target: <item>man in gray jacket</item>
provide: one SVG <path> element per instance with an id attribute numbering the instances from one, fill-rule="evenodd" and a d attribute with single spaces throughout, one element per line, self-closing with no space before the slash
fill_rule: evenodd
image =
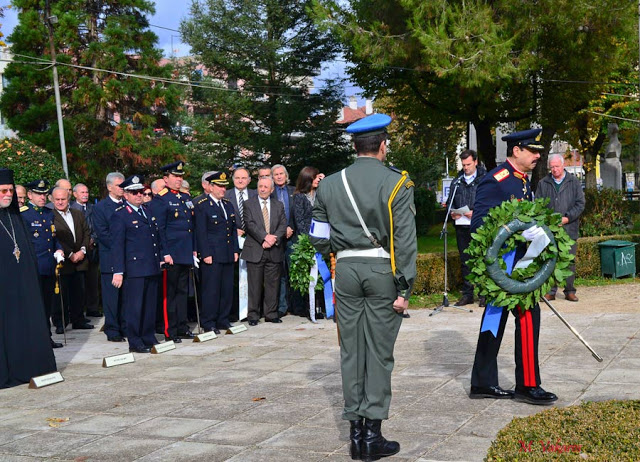
<path id="1" fill-rule="evenodd" d="M 535 198 L 551 198 L 548 207 L 562 215 L 562 225 L 570 237 L 577 242 L 579 235 L 579 217 L 585 208 L 585 199 L 580 180 L 574 175 L 564 170 L 564 157 L 559 154 L 551 154 L 548 159 L 550 174 L 540 181 L 535 194 Z M 572 275 L 566 280 L 564 293 L 566 300 L 577 302 L 576 290 L 574 286 L 575 274 L 575 261 L 571 267 Z M 557 287 L 553 287 L 549 293 L 544 296 L 549 300 L 555 300 Z M 578 243 L 574 243 L 570 251 L 575 256 Z"/>

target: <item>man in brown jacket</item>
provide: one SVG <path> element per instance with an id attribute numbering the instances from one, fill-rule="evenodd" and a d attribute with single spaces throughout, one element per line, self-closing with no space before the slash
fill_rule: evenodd
<path id="1" fill-rule="evenodd" d="M 69 194 L 67 190 L 60 187 L 55 187 L 51 194 L 54 210 L 54 224 L 58 241 L 62 247 L 65 257 L 61 271 L 61 287 L 65 306 L 70 314 L 70 319 L 73 329 L 90 329 L 94 328 L 83 315 L 84 287 L 85 272 L 88 268 L 88 261 L 86 255 L 90 242 L 90 231 L 82 211 L 69 208 Z M 55 309 L 53 316 L 57 334 L 63 333 L 63 325 L 61 315 L 61 310 Z M 60 300 L 55 300 L 57 306 Z"/>

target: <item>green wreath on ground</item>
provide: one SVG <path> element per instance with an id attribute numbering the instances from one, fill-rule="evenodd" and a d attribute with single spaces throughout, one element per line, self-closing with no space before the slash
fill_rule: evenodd
<path id="1" fill-rule="evenodd" d="M 466 251 L 470 257 L 467 263 L 471 272 L 467 278 L 474 286 L 477 295 L 486 297 L 487 302 L 493 305 L 513 309 L 518 305 L 522 309 L 531 309 L 553 286 L 562 285 L 572 273 L 569 269 L 574 257 L 569 250 L 574 243 L 561 225 L 562 216 L 545 206 L 550 199 L 538 199 L 532 202 L 513 199 L 491 209 L 480 227 L 471 235 L 472 239 Z M 506 264 L 502 257 L 526 241 L 520 232 L 537 225 L 543 229 L 551 241 L 527 268 L 514 269 L 510 276 L 506 274 Z"/>

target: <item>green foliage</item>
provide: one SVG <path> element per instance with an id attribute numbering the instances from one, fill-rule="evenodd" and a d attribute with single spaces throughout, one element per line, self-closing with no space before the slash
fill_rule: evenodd
<path id="1" fill-rule="evenodd" d="M 612 235 L 593 237 L 586 237 L 578 239 L 578 244 L 576 256 L 576 275 L 579 277 L 597 277 L 601 275 L 601 270 L 600 247 L 598 243 L 610 240 L 621 240 L 634 242 L 640 244 L 640 235 L 626 235 Z M 640 274 L 640 251 L 636 245 L 636 262 L 637 274 Z"/>
<path id="2" fill-rule="evenodd" d="M 75 0 L 44 2 L 37 0 L 14 0 L 13 4 L 18 10 L 18 23 L 10 37 L 11 49 L 17 59 L 7 66 L 5 76 L 9 81 L 0 100 L 0 109 L 8 119 L 8 125 L 23 137 L 59 158 L 60 150 L 51 68 L 46 65 L 52 58 L 49 43 L 49 31 L 43 16 L 56 15 L 59 22 L 51 26 L 57 58 L 64 127 L 70 172 L 101 183 L 107 171 L 120 170 L 126 175 L 134 172 L 146 174 L 157 171 L 158 166 L 180 153 L 178 144 L 154 136 L 153 128 L 170 125 L 166 116 L 179 108 L 179 90 L 160 81 L 146 80 L 95 70 L 74 68 L 67 64 L 171 79 L 171 66 L 160 66 L 161 52 L 155 46 L 157 38 L 149 29 L 147 16 L 153 13 L 153 4 L 146 0 L 105 0 L 100 2 Z M 116 115 L 120 117 L 120 124 L 115 122 Z M 45 11 L 46 5 L 50 5 L 50 11 Z"/>
<path id="3" fill-rule="evenodd" d="M 17 139 L 4 139 L 0 144 L 0 155 L 2 166 L 13 170 L 16 184 L 24 184 L 31 181 L 42 178 L 53 182 L 60 178 L 64 178 L 64 172 L 62 169 L 60 161 L 51 154 L 30 142 Z"/>
<path id="4" fill-rule="evenodd" d="M 576 461 L 586 460 L 603 461 L 625 461 L 640 460 L 640 400 L 614 401 L 588 402 L 563 408 L 552 408 L 527 417 L 515 418 L 499 432 L 489 449 L 485 460 L 491 462 L 520 460 L 535 461 L 561 460 Z"/>
<path id="5" fill-rule="evenodd" d="M 418 235 L 426 235 L 434 221 L 435 212 L 439 205 L 436 201 L 436 196 L 433 191 L 422 187 L 416 187 L 414 193 L 414 199 L 416 210 L 416 231 Z"/>
<path id="6" fill-rule="evenodd" d="M 606 188 L 599 191 L 594 188 L 587 188 L 585 191 L 585 209 L 580 219 L 580 236 L 603 236 L 615 234 L 623 234 L 631 230 L 633 226 L 632 216 L 630 212 L 630 203 L 624 200 L 624 192 Z"/>
<path id="7" fill-rule="evenodd" d="M 315 256 L 316 252 L 307 234 L 300 234 L 297 241 L 292 247 L 293 251 L 290 258 L 289 275 L 289 280 L 291 288 L 303 294 L 309 293 L 309 286 L 312 281 L 310 271 L 316 260 Z M 322 277 L 318 277 L 316 286 L 315 287 L 316 291 L 324 289 Z"/>
<path id="8" fill-rule="evenodd" d="M 472 234 L 472 240 L 467 250 L 470 257 L 468 262 L 471 272 L 468 278 L 475 288 L 476 293 L 487 298 L 487 302 L 513 310 L 517 305 L 522 309 L 531 309 L 553 286 L 561 285 L 572 272 L 568 269 L 575 258 L 569 251 L 573 241 L 561 226 L 561 216 L 546 207 L 549 199 L 539 199 L 533 202 L 513 199 L 491 209 L 485 218 L 483 225 Z M 547 260 L 556 259 L 555 269 L 550 277 L 539 287 L 527 293 L 519 294 L 509 293 L 498 286 L 488 273 L 487 268 L 493 262 L 488 260 L 487 251 L 494 241 L 499 230 L 513 219 L 517 219 L 525 223 L 535 222 L 539 226 L 546 225 L 555 237 L 555 245 L 549 244 L 527 268 L 514 269 L 510 278 L 516 281 L 524 282 L 535 276 Z M 506 266 L 501 257 L 526 242 L 521 233 L 513 233 L 505 242 L 498 255 L 501 268 L 505 272 Z"/>
<path id="9" fill-rule="evenodd" d="M 338 48 L 333 36 L 318 29 L 308 14 L 309 0 L 259 0 L 248 2 L 241 0 L 205 0 L 192 4 L 189 18 L 180 24 L 184 40 L 210 72 L 203 82 L 228 82 L 217 88 L 196 88 L 201 104 L 200 116 L 207 127 L 206 131 L 198 130 L 195 136 L 196 145 L 191 156 L 203 155 L 222 168 L 240 162 L 250 167 L 265 162 L 286 165 L 294 177 L 296 172 L 305 165 L 312 165 L 329 174 L 349 164 L 351 149 L 335 122 L 342 104 L 343 87 L 340 81 L 325 81 L 322 88 L 312 92 L 313 78 L 318 75 L 323 63 L 334 58 Z"/>

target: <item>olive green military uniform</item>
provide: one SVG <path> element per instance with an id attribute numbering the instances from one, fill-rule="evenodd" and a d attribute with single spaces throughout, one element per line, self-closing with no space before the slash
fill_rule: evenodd
<path id="1" fill-rule="evenodd" d="M 365 250 L 375 253 L 374 245 L 365 234 L 350 202 L 339 172 L 324 179 L 318 188 L 313 213 L 314 224 L 329 224 L 330 236 L 317 237 L 311 230 L 311 239 L 315 247 L 325 256 L 332 252 L 337 254 L 335 290 L 337 317 L 340 335 L 343 394 L 345 401 L 343 419 L 353 421 L 363 417 L 378 420 L 387 419 L 391 396 L 391 375 L 394 363 L 393 350 L 402 319 L 393 309 L 393 303 L 399 295 L 408 299 L 415 279 L 417 251 L 413 183 L 408 177 L 385 166 L 375 157 L 360 156 L 346 171 L 347 181 L 365 223 L 382 248 L 380 252 L 386 256 L 342 256 L 340 251 Z M 389 204 L 393 191 L 397 190 L 391 204 L 391 218 L 389 211 Z"/>

